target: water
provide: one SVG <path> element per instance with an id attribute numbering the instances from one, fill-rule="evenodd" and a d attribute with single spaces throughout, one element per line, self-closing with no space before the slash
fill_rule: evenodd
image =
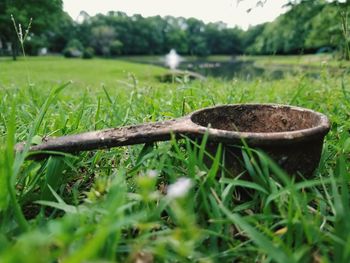
<path id="1" fill-rule="evenodd" d="M 177 54 L 175 50 L 171 50 L 165 57 L 159 58 L 151 57 L 133 58 L 132 61 L 142 63 L 152 64 L 162 66 L 166 65 L 168 67 L 173 70 L 177 69 L 181 70 L 185 70 L 201 74 L 206 77 L 212 77 L 230 80 L 234 78 L 249 80 L 251 80 L 257 77 L 263 77 L 269 79 L 282 79 L 289 75 L 294 75 L 302 73 L 314 78 L 319 78 L 320 74 L 320 70 L 317 70 L 300 66 L 272 65 L 257 66 L 253 60 L 243 60 L 232 57 L 213 57 L 208 59 L 204 58 L 183 58 Z"/>
<path id="2" fill-rule="evenodd" d="M 196 59 L 198 60 L 184 62 L 181 64 L 180 69 L 185 70 L 193 71 L 205 76 L 215 77 L 220 78 L 228 79 L 237 78 L 252 78 L 263 75 L 266 71 L 262 68 L 256 67 L 253 62 L 246 62 L 240 61 L 233 59 L 226 61 L 216 61 L 210 60 L 210 61 L 203 59 Z"/>
<path id="3" fill-rule="evenodd" d="M 171 70 L 175 70 L 179 65 L 183 59 L 177 54 L 176 50 L 172 49 L 171 49 L 169 53 L 165 56 L 165 62 L 166 66 L 168 66 Z"/>
<path id="4" fill-rule="evenodd" d="M 222 61 L 216 61 L 210 60 L 200 59 L 193 61 L 186 61 L 181 63 L 179 69 L 193 71 L 203 75 L 213 77 L 227 79 L 239 78 L 242 79 L 253 79 L 257 77 L 265 77 L 269 79 L 280 79 L 284 78 L 287 74 L 296 74 L 300 70 L 292 67 L 287 67 L 281 68 L 277 66 L 261 67 L 255 65 L 254 61 L 243 61 L 232 58 L 233 59 Z"/>

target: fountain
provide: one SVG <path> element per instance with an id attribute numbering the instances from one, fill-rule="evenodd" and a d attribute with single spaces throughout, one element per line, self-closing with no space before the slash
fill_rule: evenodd
<path id="1" fill-rule="evenodd" d="M 171 49 L 169 53 L 165 55 L 165 65 L 170 68 L 171 71 L 161 76 L 159 76 L 159 80 L 162 82 L 170 82 L 174 83 L 176 78 L 181 79 L 198 79 L 202 80 L 206 78 L 205 77 L 195 72 L 179 70 L 177 69 L 179 65 L 184 59 L 180 56 L 177 53 L 175 49 Z"/>
<path id="2" fill-rule="evenodd" d="M 171 70 L 175 70 L 179 65 L 181 63 L 182 59 L 177 53 L 176 50 L 172 49 L 171 49 L 169 53 L 165 56 L 165 63 Z"/>

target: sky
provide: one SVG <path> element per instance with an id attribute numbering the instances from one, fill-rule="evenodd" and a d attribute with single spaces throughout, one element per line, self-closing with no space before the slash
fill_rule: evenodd
<path id="1" fill-rule="evenodd" d="M 63 0 L 64 5 L 64 9 L 73 19 L 77 18 L 81 10 L 86 11 L 90 16 L 100 13 L 105 14 L 109 11 L 121 11 L 126 13 L 127 15 L 140 14 L 145 17 L 158 15 L 163 16 L 169 15 L 177 17 L 181 16 L 186 18 L 193 17 L 202 20 L 207 23 L 221 21 L 225 23 L 230 27 L 238 26 L 243 29 L 247 29 L 251 25 L 259 24 L 265 22 L 272 21 L 288 9 L 282 7 L 288 0 L 267 0 L 263 7 L 256 6 L 257 0 L 245 0 L 241 1 L 237 0 Z M 254 8 L 249 12 L 246 11 L 251 8 Z"/>

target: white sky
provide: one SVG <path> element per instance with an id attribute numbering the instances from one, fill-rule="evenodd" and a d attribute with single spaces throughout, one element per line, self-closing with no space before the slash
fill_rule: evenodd
<path id="1" fill-rule="evenodd" d="M 237 0 L 63 0 L 64 4 L 64 10 L 68 12 L 73 19 L 76 19 L 82 9 L 90 15 L 101 13 L 105 14 L 109 11 L 122 11 L 129 15 L 140 14 L 146 17 L 158 15 L 163 16 L 169 15 L 177 17 L 181 16 L 186 18 L 193 17 L 203 20 L 205 22 L 213 22 L 222 21 L 231 27 L 237 25 L 244 29 L 250 25 L 254 25 L 273 20 L 287 9 L 282 7 L 288 0 L 268 0 L 264 7 L 255 7 L 256 4 L 257 0 L 244 0 L 237 5 Z M 252 11 L 247 14 L 247 9 L 254 7 Z"/>

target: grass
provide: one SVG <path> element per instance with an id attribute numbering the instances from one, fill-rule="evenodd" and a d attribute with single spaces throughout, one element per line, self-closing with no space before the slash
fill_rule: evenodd
<path id="1" fill-rule="evenodd" d="M 291 55 L 285 56 L 281 55 L 271 56 L 243 56 L 239 58 L 243 61 L 253 61 L 258 66 L 297 66 L 313 68 L 318 68 L 325 66 L 329 68 L 344 68 L 349 66 L 349 61 L 343 61 L 335 59 L 335 55 L 329 54 L 319 54 L 317 55 Z"/>
<path id="2" fill-rule="evenodd" d="M 268 81 L 261 78 L 248 81 L 239 79 L 226 80 L 208 79 L 204 82 L 180 80 L 167 84 L 157 82 L 155 76 L 164 73 L 165 69 L 119 61 L 97 59 L 86 61 L 50 58 L 29 58 L 27 62 L 0 61 L 0 195 L 0 258 L 2 262 L 245 262 L 350 262 L 350 207 L 349 203 L 350 103 L 350 76 L 334 77 L 324 66 L 319 78 L 309 78 L 302 74 Z M 312 178 L 295 182 L 264 154 L 247 151 L 245 162 L 252 180 L 233 178 L 222 172 L 221 152 L 217 151 L 212 165 L 205 165 L 205 142 L 197 145 L 187 139 L 158 143 L 154 145 L 140 145 L 52 157 L 43 161 L 24 160 L 26 153 L 13 155 L 14 143 L 25 140 L 36 141 L 45 135 L 57 136 L 110 127 L 174 118 L 207 106 L 246 102 L 277 103 L 297 105 L 325 113 L 332 120 L 332 128 L 326 139 L 320 166 Z M 191 187 L 178 198 L 166 196 L 167 187 L 183 177 L 191 179 Z M 243 202 L 239 197 L 241 192 L 252 188 L 248 199 Z M 73 83 L 65 85 L 72 78 Z M 28 85 L 26 74 L 31 81 Z M 258 184 L 259 180 L 267 183 Z"/>
<path id="3" fill-rule="evenodd" d="M 28 83 L 28 76 L 31 83 L 38 83 L 50 86 L 61 84 L 71 79 L 76 85 L 82 88 L 87 87 L 95 88 L 104 85 L 116 85 L 129 80 L 135 75 L 137 79 L 146 83 L 154 81 L 155 76 L 164 74 L 165 70 L 159 67 L 138 65 L 122 61 L 97 59 L 91 60 L 87 60 L 73 59 L 68 61 L 62 57 L 39 57 L 31 58 L 29 63 L 21 57 L 18 61 L 14 61 L 9 58 L 0 60 L 0 84 L 4 87 L 13 85 L 22 86 Z"/>

